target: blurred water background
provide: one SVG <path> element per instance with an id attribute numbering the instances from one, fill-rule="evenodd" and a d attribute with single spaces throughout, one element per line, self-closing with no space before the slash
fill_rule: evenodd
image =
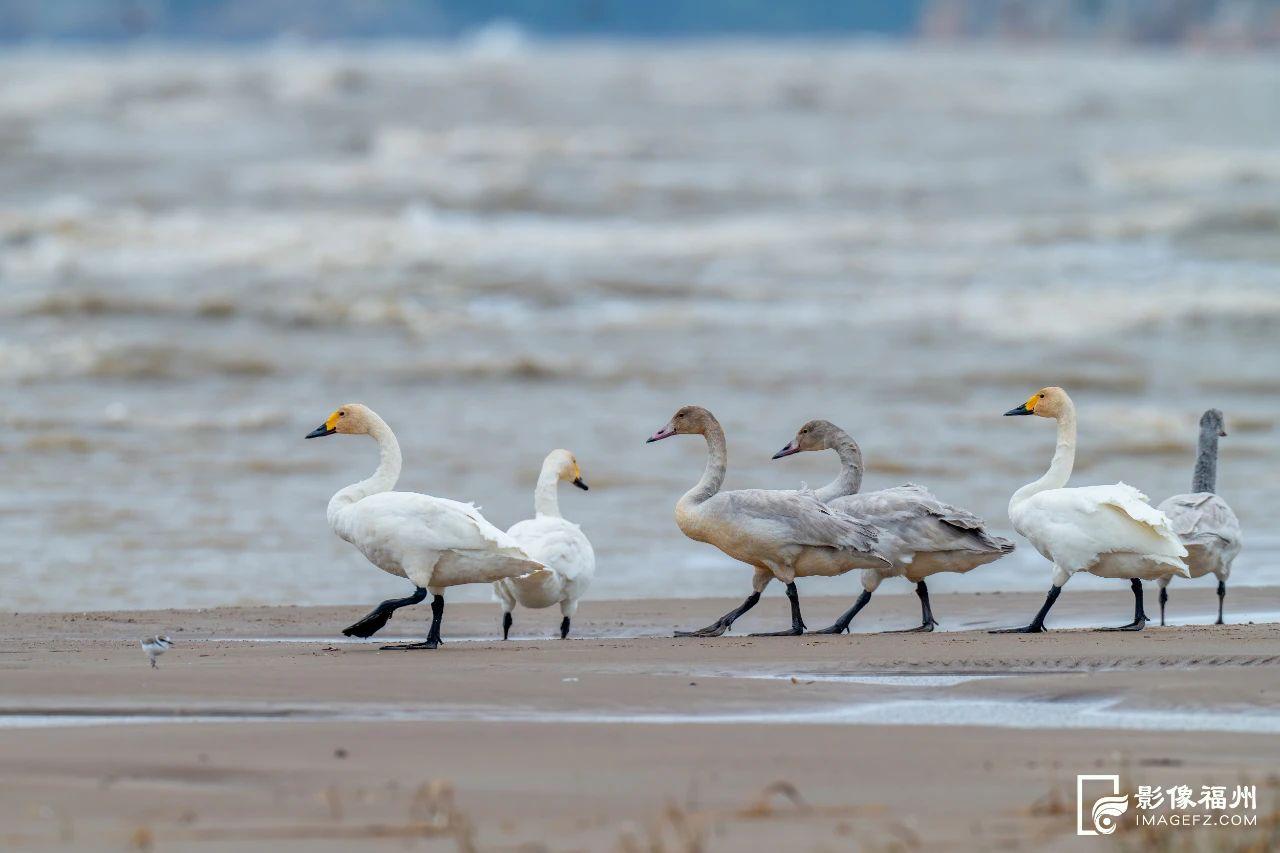
<path id="1" fill-rule="evenodd" d="M 552 38 L 531 24 L 500 23 L 431 40 L 224 39 L 178 41 L 128 32 L 72 41 L 48 21 L 16 25 L 13 10 L 50 7 L 3 0 L 0 78 L 0 607 L 18 611 L 261 603 L 372 602 L 404 589 L 327 530 L 324 509 L 331 492 L 371 472 L 377 457 L 368 439 L 301 440 L 339 403 L 363 400 L 392 423 L 406 454 L 401 488 L 476 502 L 501 527 L 527 516 L 540 459 L 554 446 L 574 449 L 593 490 L 563 494 L 562 509 L 591 535 L 600 562 L 594 597 L 735 595 L 746 590 L 750 570 L 679 534 L 671 508 L 704 465 L 699 438 L 642 443 L 681 403 L 705 404 L 724 421 L 730 442 L 729 487 L 820 485 L 836 473 L 834 454 L 768 460 L 807 418 L 828 417 L 861 440 L 871 489 L 914 480 L 1009 532 L 1007 496 L 1046 468 L 1054 443 L 1051 423 L 1000 416 L 1044 384 L 1065 385 L 1081 410 L 1076 484 L 1128 481 L 1158 500 L 1189 488 L 1200 411 L 1214 405 L 1228 414 L 1218 488 L 1237 510 L 1249 538 L 1232 584 L 1280 583 L 1280 349 L 1280 61 L 1268 50 L 1195 48 L 1194 40 L 1241 29 L 1191 29 L 1161 49 L 1101 38 L 965 41 L 983 4 L 906 4 L 902 20 L 863 21 L 893 38 L 849 38 L 853 25 L 770 40 L 768 26 L 739 38 Z M 1013 556 L 936 589 L 1045 589 L 1049 566 L 1027 546 Z M 802 594 L 857 592 L 856 577 L 802 583 Z M 1264 24 L 1276 4 L 1245 4 Z M 143 11 L 200 5 L 137 3 Z"/>

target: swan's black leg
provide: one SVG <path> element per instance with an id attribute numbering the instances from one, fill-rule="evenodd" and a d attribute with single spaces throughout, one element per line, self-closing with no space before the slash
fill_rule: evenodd
<path id="1" fill-rule="evenodd" d="M 1016 633 L 1040 633 L 1045 631 L 1044 620 L 1061 592 L 1061 587 L 1054 585 L 1049 592 L 1043 605 L 1029 625 L 1019 628 L 997 629 L 988 632 L 993 634 Z"/>
<path id="2" fill-rule="evenodd" d="M 1166 587 L 1162 587 L 1159 594 L 1160 616 L 1160 623 L 1162 627 L 1165 626 L 1165 609 L 1168 598 L 1167 589 Z"/>
<path id="3" fill-rule="evenodd" d="M 762 594 L 758 591 L 753 591 L 739 607 L 727 613 L 715 622 L 708 626 L 694 631 L 674 631 L 674 637 L 717 637 L 725 633 L 739 617 L 757 604 Z"/>
<path id="4" fill-rule="evenodd" d="M 1226 592 L 1226 588 L 1225 581 L 1220 579 L 1218 583 L 1217 592 L 1219 601 L 1218 610 L 1218 616 L 1216 624 L 1220 625 L 1224 624 L 1223 613 L 1223 605 Z"/>
<path id="5" fill-rule="evenodd" d="M 433 596 L 431 607 L 432 613 L 432 622 L 426 640 L 420 643 L 399 644 L 380 647 L 383 650 L 402 650 L 435 649 L 441 644 L 440 631 L 444 609 L 444 597 L 441 593 Z"/>
<path id="6" fill-rule="evenodd" d="M 513 623 L 513 618 L 511 612 L 504 612 L 502 620 L 503 641 L 508 639 L 509 631 Z"/>
<path id="7" fill-rule="evenodd" d="M 1141 631 L 1147 622 L 1143 602 L 1143 591 L 1140 579 L 1135 578 L 1130 580 L 1135 599 L 1135 614 L 1132 622 L 1123 626 L 1096 629 L 1102 631 L 1125 631 L 1132 632 Z"/>
<path id="8" fill-rule="evenodd" d="M 917 583 L 916 590 L 917 594 L 920 599 L 922 608 L 922 624 L 916 628 L 884 632 L 882 633 L 918 633 L 931 632 L 938 626 L 932 615 L 928 591 L 925 581 L 921 580 Z"/>
<path id="9" fill-rule="evenodd" d="M 381 603 L 372 611 L 360 620 L 342 631 L 345 636 L 354 636 L 364 638 L 370 637 L 383 628 L 396 610 L 402 607 L 419 604 L 426 597 L 427 589 L 418 586 L 412 595 L 406 598 L 386 600 Z"/>
<path id="10" fill-rule="evenodd" d="M 776 632 L 758 633 L 749 635 L 758 637 L 769 636 L 796 636 L 804 633 L 805 625 L 802 618 L 798 597 L 798 591 L 794 581 L 786 584 L 786 594 L 790 603 L 792 626 L 789 630 Z"/>
<path id="11" fill-rule="evenodd" d="M 570 630 L 570 623 L 571 621 L 569 616 L 564 616 L 560 626 L 560 639 L 566 639 Z"/>
<path id="12" fill-rule="evenodd" d="M 848 630 L 849 624 L 858 613 L 869 601 L 872 595 L 870 591 L 864 590 L 851 608 L 839 617 L 835 623 L 827 628 L 811 632 L 815 634 L 841 634 Z"/>

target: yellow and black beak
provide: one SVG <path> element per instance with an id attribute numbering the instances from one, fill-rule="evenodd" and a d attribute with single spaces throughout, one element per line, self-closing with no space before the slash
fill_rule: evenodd
<path id="1" fill-rule="evenodd" d="M 334 434 L 340 419 L 345 413 L 339 409 L 331 414 L 322 425 L 313 430 L 304 437 L 308 439 L 326 436 Z"/>
<path id="2" fill-rule="evenodd" d="M 1038 394 L 1030 396 L 1023 404 L 1004 413 L 1005 416 L 1015 416 L 1032 415 L 1040 399 L 1041 395 Z"/>
<path id="3" fill-rule="evenodd" d="M 589 490 L 589 487 L 582 478 L 580 475 L 572 480 L 572 485 L 573 485 L 585 491 Z"/>

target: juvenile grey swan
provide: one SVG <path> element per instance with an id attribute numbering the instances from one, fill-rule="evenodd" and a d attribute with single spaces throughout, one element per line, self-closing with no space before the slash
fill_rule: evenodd
<path id="1" fill-rule="evenodd" d="M 873 523 L 881 533 L 881 543 L 892 564 L 863 571 L 864 590 L 852 607 L 831 626 L 818 633 L 841 633 L 866 604 L 883 579 L 902 576 L 915 583 L 922 610 L 922 625 L 902 632 L 931 632 L 937 624 L 933 617 L 925 577 L 941 572 L 965 572 L 996 560 L 1014 550 L 1014 542 L 987 533 L 984 520 L 967 511 L 941 502 L 924 487 L 909 484 L 859 495 L 863 472 L 862 454 L 856 441 L 840 428 L 825 420 L 813 420 L 803 425 L 790 443 L 772 457 L 776 459 L 807 451 L 835 450 L 843 463 L 840 475 L 814 494 L 833 508 Z"/>
<path id="2" fill-rule="evenodd" d="M 701 480 L 676 503 L 675 516 L 678 525 L 688 538 L 714 545 L 726 554 L 755 568 L 751 593 L 741 605 L 704 628 L 689 632 L 676 632 L 676 636 L 713 637 L 723 635 L 742 614 L 754 607 L 767 584 L 775 577 L 786 585 L 793 625 L 789 630 L 753 636 L 790 636 L 805 633 L 795 582 L 796 577 L 839 575 L 857 568 L 880 568 L 890 564 L 877 545 L 879 534 L 875 526 L 827 506 L 810 493 L 756 489 L 720 492 L 727 468 L 727 449 L 723 429 L 714 416 L 702 407 L 686 406 L 678 410 L 668 423 L 647 440 L 651 443 L 680 434 L 705 436 L 709 457 Z"/>
<path id="3" fill-rule="evenodd" d="M 1223 602 L 1226 592 L 1226 584 L 1232 565 L 1242 546 L 1242 532 L 1238 519 L 1227 503 L 1215 493 L 1219 437 L 1227 436 L 1222 411 L 1210 408 L 1201 416 L 1198 450 L 1191 493 L 1172 496 L 1159 505 L 1159 509 L 1169 517 L 1177 534 L 1189 553 L 1185 559 L 1192 579 L 1212 573 L 1217 577 L 1218 613 L 1216 624 L 1223 624 Z M 1167 586 L 1174 575 L 1166 574 L 1158 579 L 1161 626 L 1165 625 L 1165 607 L 1168 599 Z"/>

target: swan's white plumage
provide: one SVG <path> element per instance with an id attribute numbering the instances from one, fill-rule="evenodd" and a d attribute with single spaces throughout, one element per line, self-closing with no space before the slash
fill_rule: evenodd
<path id="1" fill-rule="evenodd" d="M 1056 571 L 1068 577 L 1079 570 L 1104 577 L 1152 579 L 1171 573 L 1186 576 L 1187 568 L 1182 559 L 1187 553 L 1167 517 L 1148 503 L 1146 496 L 1136 489 L 1123 483 L 1110 485 L 1049 489 L 1010 504 L 1010 518 L 1016 531 L 1029 540 L 1039 553 L 1054 563 Z"/>
<path id="2" fill-rule="evenodd" d="M 497 593 L 509 610 L 516 603 L 529 608 L 543 608 L 559 604 L 565 616 L 573 616 L 579 601 L 594 577 L 595 557 L 591 544 L 579 526 L 562 518 L 545 516 L 522 521 L 511 527 L 508 532 L 530 556 L 547 566 L 548 570 L 499 582 Z"/>
<path id="3" fill-rule="evenodd" d="M 1183 558 L 1187 553 L 1167 517 L 1148 503 L 1146 495 L 1125 483 L 1067 488 L 1076 453 L 1076 415 L 1074 405 L 1063 389 L 1049 386 L 1031 397 L 1025 404 L 1005 414 L 1046 416 L 1057 421 L 1057 445 L 1049 469 L 1041 478 L 1018 489 L 1010 499 L 1009 516 L 1016 531 L 1028 539 L 1040 554 L 1053 563 L 1053 585 L 1060 588 L 1076 572 L 1083 571 L 1106 578 L 1151 580 L 1170 574 L 1186 576 L 1187 568 Z"/>
<path id="4" fill-rule="evenodd" d="M 403 577 L 437 594 L 446 587 L 469 583 L 488 583 L 545 568 L 522 550 L 518 542 L 485 520 L 474 505 L 418 493 L 390 491 L 398 480 L 402 462 L 399 444 L 390 428 L 376 413 L 361 404 L 348 404 L 333 413 L 310 437 L 335 434 L 369 435 L 379 444 L 380 464 L 372 476 L 337 492 L 328 503 L 327 518 L 334 533 L 356 547 L 370 562 L 387 573 Z"/>
<path id="5" fill-rule="evenodd" d="M 523 550 L 515 539 L 487 521 L 472 504 L 415 493 L 399 492 L 382 492 L 364 498 L 336 512 L 330 524 L 336 534 L 356 547 L 375 565 L 387 572 L 408 578 L 418 586 L 436 589 L 467 583 L 485 583 L 542 569 L 542 565 Z"/>
<path id="6" fill-rule="evenodd" d="M 561 516 L 557 497 L 558 483 L 563 480 L 572 480 L 584 488 L 576 460 L 568 450 L 554 450 L 545 458 L 534 493 L 535 517 L 518 522 L 506 532 L 530 557 L 547 567 L 540 571 L 495 582 L 495 594 L 507 614 L 517 605 L 537 609 L 559 604 L 564 617 L 572 617 L 595 574 L 595 555 L 590 542 L 579 526 Z"/>

